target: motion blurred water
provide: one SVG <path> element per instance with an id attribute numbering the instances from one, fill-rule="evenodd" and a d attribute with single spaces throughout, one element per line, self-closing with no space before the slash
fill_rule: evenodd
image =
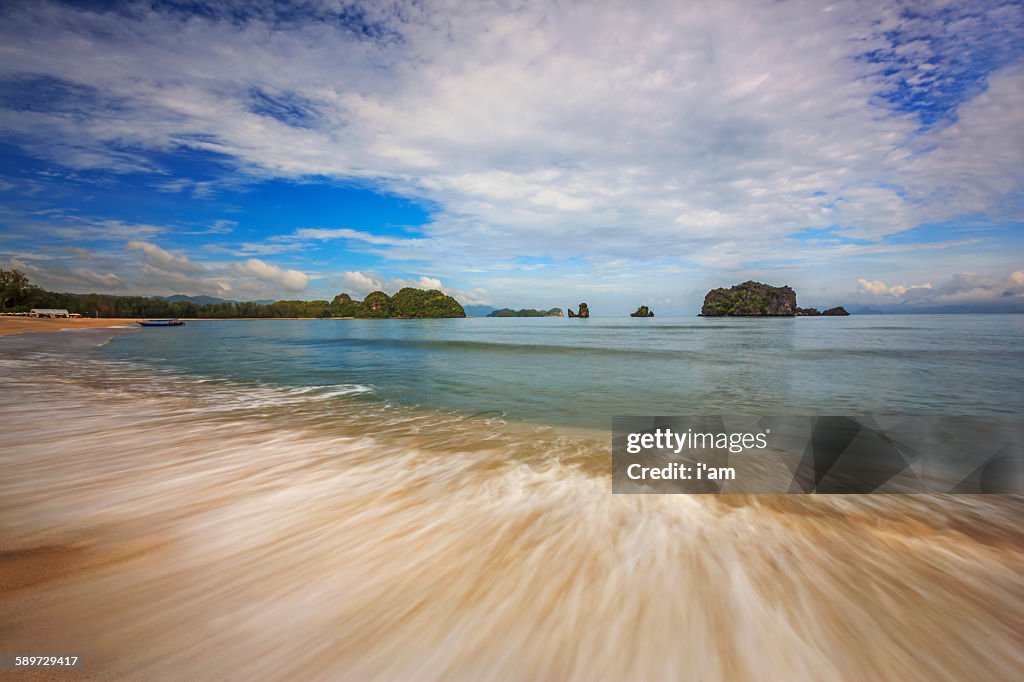
<path id="1" fill-rule="evenodd" d="M 607 420 L 613 413 L 819 412 L 1020 413 L 1021 317 L 875 318 L 832 320 L 534 320 L 210 322 L 175 330 L 75 332 L 0 338 L 0 652 L 81 653 L 94 679 L 370 680 L 593 679 L 811 680 L 1012 680 L 1024 666 L 1024 499 L 1007 496 L 615 496 L 610 491 Z"/>

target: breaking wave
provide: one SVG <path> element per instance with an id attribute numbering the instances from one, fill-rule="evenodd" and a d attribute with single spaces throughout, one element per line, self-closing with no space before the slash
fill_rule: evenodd
<path id="1" fill-rule="evenodd" d="M 470 415 L 390 405 L 361 384 L 280 388 L 190 375 L 29 344 L 5 344 L 0 381 L 0 529 L 0 651 L 75 651 L 98 679 L 372 680 L 595 679 L 808 680 L 1015 679 L 1024 664 L 1024 533 L 1020 526 L 1021 498 L 993 496 L 612 496 L 607 433 L 510 423 L 499 411 Z"/>

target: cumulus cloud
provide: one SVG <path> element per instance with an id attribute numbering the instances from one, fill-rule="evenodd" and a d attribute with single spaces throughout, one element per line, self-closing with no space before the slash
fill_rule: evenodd
<path id="1" fill-rule="evenodd" d="M 352 293 L 358 296 L 364 296 L 372 291 L 383 290 L 384 286 L 379 279 L 358 271 L 349 271 L 342 274 L 342 280 L 345 286 L 351 289 Z"/>
<path id="2" fill-rule="evenodd" d="M 919 289 L 929 290 L 933 288 L 931 284 L 927 283 L 915 285 L 903 285 L 901 284 L 889 286 L 879 280 L 872 281 L 862 278 L 858 280 L 858 284 L 861 290 L 869 294 L 898 297 L 902 297 L 909 291 Z"/>
<path id="3" fill-rule="evenodd" d="M 302 239 L 349 239 L 402 258 L 472 253 L 479 259 L 499 259 L 510 252 L 557 257 L 568 245 L 589 258 L 637 258 L 726 247 L 732 262 L 756 259 L 786 234 L 835 227 L 843 236 L 874 241 L 917 225 L 979 212 L 1010 211 L 1021 190 L 1021 68 L 1011 63 L 1023 16 L 1019 3 L 970 4 L 922 3 L 911 13 L 890 2 L 838 3 L 725 0 L 719 2 L 450 4 L 400 0 L 359 6 L 365 30 L 356 31 L 313 2 L 278 13 L 269 4 L 222 11 L 214 3 L 184 20 L 180 10 L 162 8 L 116 13 L 24 2 L 5 14 L 0 33 L 6 49 L 0 76 L 13 84 L 9 92 L 47 92 L 49 107 L 10 106 L 0 112 L 0 130 L 33 152 L 76 167 L 127 170 L 153 167 L 148 153 L 183 147 L 218 153 L 252 177 L 320 177 L 374 182 L 384 189 L 429 200 L 437 209 L 422 241 L 406 242 L 346 228 L 308 230 Z M 961 66 L 981 51 L 1000 69 L 966 88 Z M 898 105 L 903 91 L 946 112 L 940 121 L 927 121 Z M 285 252 L 297 242 L 249 245 L 252 256 Z M 165 191 L 203 193 L 211 186 L 169 179 Z M 805 248 L 832 253 L 833 246 L 822 242 Z"/>
<path id="4" fill-rule="evenodd" d="M 163 271 L 187 274 L 199 274 L 207 272 L 207 268 L 200 264 L 194 262 L 185 256 L 171 253 L 154 244 L 136 240 L 127 243 L 126 249 L 130 251 L 137 251 L 141 252 L 146 263 L 152 267 Z"/>
<path id="5" fill-rule="evenodd" d="M 373 291 L 383 291 L 389 294 L 393 294 L 402 288 L 409 287 L 431 290 L 438 290 L 454 297 L 465 305 L 490 304 L 488 292 L 484 288 L 462 289 L 446 287 L 440 279 L 422 275 L 416 278 L 403 278 L 399 277 L 383 278 L 373 274 L 359 271 L 348 271 L 341 274 L 341 281 L 347 292 L 359 298 Z"/>
<path id="6" fill-rule="evenodd" d="M 342 274 L 342 282 L 354 293 L 362 295 L 379 290 L 392 295 L 401 288 L 410 287 L 448 292 L 440 279 L 426 276 L 421 276 L 417 278 L 384 278 L 359 271 L 347 271 Z"/>
<path id="7" fill-rule="evenodd" d="M 197 262 L 182 252 L 168 250 L 150 242 L 132 240 L 122 247 L 106 250 L 77 247 L 56 249 L 48 252 L 16 252 L 0 248 L 0 266 L 18 268 L 28 273 L 34 283 L 52 290 L 81 292 L 126 293 L 145 295 L 165 295 L 171 293 L 202 294 L 243 299 L 266 298 L 280 298 L 306 289 L 312 277 L 302 271 L 284 268 L 258 259 Z"/>
<path id="8" fill-rule="evenodd" d="M 966 303 L 1017 303 L 1024 299 L 1024 270 L 1017 270 L 1004 277 L 995 277 L 987 273 L 959 273 L 934 286 L 928 283 L 916 285 L 887 285 L 879 280 L 858 279 L 859 291 L 867 296 L 867 300 L 881 301 L 888 300 L 906 304 L 925 305 L 959 304 Z"/>
<path id="9" fill-rule="evenodd" d="M 243 263 L 237 263 L 232 266 L 237 273 L 251 276 L 260 281 L 280 286 L 291 292 L 298 292 L 305 289 L 310 279 L 308 275 L 300 271 L 291 269 L 284 269 L 257 259 L 253 258 L 247 260 Z"/>

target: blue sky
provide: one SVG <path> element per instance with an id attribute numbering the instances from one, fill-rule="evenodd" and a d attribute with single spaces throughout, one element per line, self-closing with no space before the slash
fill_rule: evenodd
<path id="1" fill-rule="evenodd" d="M 1024 6 L 1019 2 L 885 2 L 521 3 L 345 2 L 310 0 L 296 3 L 248 2 L 7 2 L 0 14 L 0 267 L 20 267 L 42 286 L 58 290 L 156 294 L 205 294 L 239 299 L 316 298 L 410 285 L 444 289 L 466 304 L 543 308 L 588 302 L 596 314 L 622 314 L 645 302 L 661 314 L 693 314 L 707 289 L 750 279 L 795 286 L 801 305 L 1011 307 L 1024 305 Z"/>

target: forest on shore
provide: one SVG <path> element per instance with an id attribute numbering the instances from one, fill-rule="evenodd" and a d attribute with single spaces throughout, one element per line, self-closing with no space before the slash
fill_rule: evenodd
<path id="1" fill-rule="evenodd" d="M 183 296 L 165 297 L 125 296 L 93 293 L 87 294 L 51 292 L 33 284 L 22 271 L 0 269 L 0 312 L 27 312 L 34 308 L 64 309 L 88 317 L 111 318 L 135 317 L 162 318 L 319 318 L 346 317 L 374 319 L 391 318 L 458 318 L 466 316 L 463 306 L 454 298 L 440 291 L 405 287 L 392 296 L 380 291 L 369 293 L 362 302 L 341 293 L 332 300 L 282 300 L 267 302 L 216 300 L 212 302 L 199 302 Z"/>

